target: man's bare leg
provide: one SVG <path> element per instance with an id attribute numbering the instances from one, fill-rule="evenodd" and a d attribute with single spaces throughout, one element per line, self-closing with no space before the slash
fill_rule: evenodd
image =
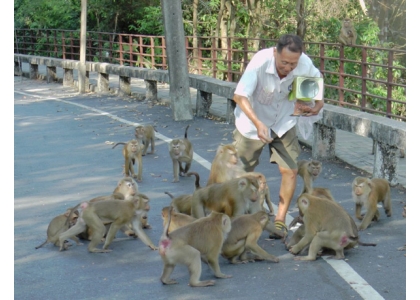
<path id="1" fill-rule="evenodd" d="M 297 182 L 297 169 L 290 169 L 284 168 L 279 166 L 279 169 L 282 176 L 279 194 L 279 200 L 278 211 L 275 218 L 275 221 L 280 221 L 285 223 L 286 215 L 290 204 L 293 197 Z"/>

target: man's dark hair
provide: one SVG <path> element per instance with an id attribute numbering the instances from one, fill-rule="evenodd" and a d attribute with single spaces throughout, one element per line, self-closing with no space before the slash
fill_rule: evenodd
<path id="1" fill-rule="evenodd" d="M 292 52 L 298 53 L 302 53 L 303 51 L 303 43 L 300 37 L 296 35 L 291 34 L 287 34 L 281 36 L 276 46 L 277 52 L 279 53 L 281 52 L 283 48 L 288 47 L 286 48 Z"/>

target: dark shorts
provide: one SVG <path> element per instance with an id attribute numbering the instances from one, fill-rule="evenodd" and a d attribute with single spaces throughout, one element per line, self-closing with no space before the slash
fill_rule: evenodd
<path id="1" fill-rule="evenodd" d="M 270 155 L 270 162 L 275 163 L 284 168 L 291 169 L 297 169 L 297 160 L 301 150 L 296 131 L 296 126 L 294 126 L 281 137 L 279 138 L 272 130 L 271 132 L 272 142 L 268 144 Z M 233 144 L 236 148 L 239 156 L 245 165 L 245 171 L 253 171 L 259 163 L 259 158 L 265 145 L 261 140 L 256 140 L 245 138 L 236 128 L 233 132 Z"/>

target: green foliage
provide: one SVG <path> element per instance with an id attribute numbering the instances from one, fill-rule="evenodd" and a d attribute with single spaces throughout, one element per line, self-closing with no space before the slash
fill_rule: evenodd
<path id="1" fill-rule="evenodd" d="M 164 35 L 164 28 L 162 16 L 162 11 L 160 6 L 155 7 L 143 7 L 140 15 L 144 17 L 143 18 L 135 21 L 133 25 L 129 25 L 128 27 L 130 31 L 136 33 L 146 35 Z"/>

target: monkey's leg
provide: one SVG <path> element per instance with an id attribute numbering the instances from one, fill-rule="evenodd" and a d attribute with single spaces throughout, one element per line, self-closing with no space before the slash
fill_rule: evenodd
<path id="1" fill-rule="evenodd" d="M 174 178 L 172 182 L 179 182 L 179 164 L 177 160 L 175 159 L 173 159 L 173 176 Z"/>
<path id="2" fill-rule="evenodd" d="M 185 176 L 186 172 L 183 166 L 183 163 L 180 161 L 178 161 L 179 169 L 179 175 L 183 177 Z"/>
<path id="3" fill-rule="evenodd" d="M 377 209 L 373 218 L 372 221 L 379 221 L 380 213 L 378 209 Z"/>
<path id="4" fill-rule="evenodd" d="M 155 141 L 153 137 L 152 136 L 151 143 L 151 152 L 149 153 L 153 153 L 151 154 L 155 153 Z"/>
<path id="5" fill-rule="evenodd" d="M 145 156 L 146 155 L 149 144 L 149 140 L 145 139 L 147 140 L 144 142 L 144 147 L 142 152 L 142 156 Z"/>
<path id="6" fill-rule="evenodd" d="M 274 215 L 274 209 L 272 204 L 269 190 L 267 188 L 267 190 L 265 198 L 266 203 L 269 209 L 269 215 L 272 216 Z"/>
<path id="7" fill-rule="evenodd" d="M 77 236 L 73 236 L 69 238 L 76 242 L 77 245 L 83 245 L 83 242 L 82 244 Z"/>
<path id="8" fill-rule="evenodd" d="M 387 216 L 387 217 L 391 217 L 392 215 L 392 210 L 390 194 L 388 193 L 385 198 L 384 203 L 384 209 Z"/>
<path id="9" fill-rule="evenodd" d="M 314 237 L 314 235 L 309 232 L 306 230 L 305 229 L 305 234 L 300 241 L 289 249 L 289 253 L 290 252 L 293 254 L 297 254 L 300 252 L 307 246 L 311 243 Z"/>
<path id="10" fill-rule="evenodd" d="M 327 232 L 318 232 L 313 238 L 311 243 L 310 243 L 308 255 L 306 256 L 298 256 L 294 257 L 294 260 L 311 261 L 316 260 L 318 252 L 319 252 L 324 245 L 324 240 L 329 238 L 329 233 Z"/>
<path id="11" fill-rule="evenodd" d="M 124 168 L 125 172 L 125 176 L 130 176 L 131 162 L 130 158 L 128 157 L 128 153 L 127 156 L 125 159 L 125 166 Z"/>
<path id="12" fill-rule="evenodd" d="M 249 234 L 246 239 L 246 248 L 250 250 L 255 254 L 264 259 L 267 260 L 275 262 L 279 262 L 279 259 L 275 256 L 270 254 L 260 247 L 257 243 L 259 238 L 261 234 L 261 232 L 253 234 Z"/>
<path id="13" fill-rule="evenodd" d="M 358 227 L 358 229 L 359 231 L 364 230 L 368 227 L 378 211 L 375 203 L 375 207 L 372 207 L 370 205 L 367 209 L 366 214 L 365 214 L 361 223 Z"/>
<path id="14" fill-rule="evenodd" d="M 161 282 L 164 284 L 170 285 L 173 284 L 177 284 L 178 282 L 169 278 L 173 271 L 175 267 L 175 265 L 170 264 L 166 262 L 164 262 L 164 268 L 161 277 Z"/>
<path id="15" fill-rule="evenodd" d="M 115 237 L 115 236 L 118 231 L 122 226 L 121 224 L 117 224 L 115 221 L 114 223 L 112 223 L 108 231 L 105 242 L 103 246 L 103 248 L 104 250 L 108 248 L 110 244 Z M 103 228 L 103 232 L 107 231 L 106 230 L 104 225 Z M 103 234 L 102 235 L 103 237 Z"/>
<path id="16" fill-rule="evenodd" d="M 66 250 L 67 250 L 68 247 L 64 245 L 65 240 L 73 236 L 75 236 L 85 231 L 86 229 L 86 225 L 84 221 L 80 216 L 79 218 L 74 226 L 73 226 L 66 231 L 60 234 L 59 237 L 59 243 L 60 247 L 59 251 Z"/>
<path id="17" fill-rule="evenodd" d="M 97 219 L 95 223 L 96 224 L 89 224 L 90 227 L 92 227 L 92 235 L 91 240 L 88 246 L 88 251 L 92 253 L 104 253 L 112 251 L 113 250 L 106 250 L 105 248 L 101 249 L 97 248 L 96 246 L 101 242 L 104 235 L 106 231 L 106 227 L 105 226 L 99 218 L 100 217 L 96 217 Z M 108 232 L 106 240 L 108 240 L 108 237 L 110 233 Z"/>
<path id="18" fill-rule="evenodd" d="M 201 271 L 202 271 L 201 262 L 201 256 L 200 252 L 196 249 L 188 245 L 187 245 L 182 248 L 183 258 L 180 262 L 187 265 L 189 270 L 190 275 L 190 279 L 189 284 L 192 287 L 196 287 L 213 286 L 216 282 L 213 280 L 200 281 Z"/>
<path id="19" fill-rule="evenodd" d="M 230 278 L 233 276 L 231 275 L 227 275 L 222 273 L 220 269 L 218 258 L 219 256 L 218 252 L 216 255 L 212 255 L 216 257 L 214 257 L 206 256 L 208 263 L 211 269 L 213 270 L 215 277 L 220 278 Z M 200 268 L 201 270 L 201 266 L 200 264 Z"/>
<path id="20" fill-rule="evenodd" d="M 191 162 L 187 162 L 185 165 L 184 174 L 186 174 L 189 170 L 191 166 Z"/>
<path id="21" fill-rule="evenodd" d="M 363 218 L 361 214 L 362 204 L 356 203 L 355 214 L 356 218 L 360 220 L 364 219 Z"/>
<path id="22" fill-rule="evenodd" d="M 140 226 L 141 222 L 141 220 L 136 216 L 135 216 L 132 221 L 132 226 L 136 234 L 141 241 L 146 245 L 153 250 L 157 250 L 159 248 L 157 247 L 156 247 L 147 235 Z"/>

